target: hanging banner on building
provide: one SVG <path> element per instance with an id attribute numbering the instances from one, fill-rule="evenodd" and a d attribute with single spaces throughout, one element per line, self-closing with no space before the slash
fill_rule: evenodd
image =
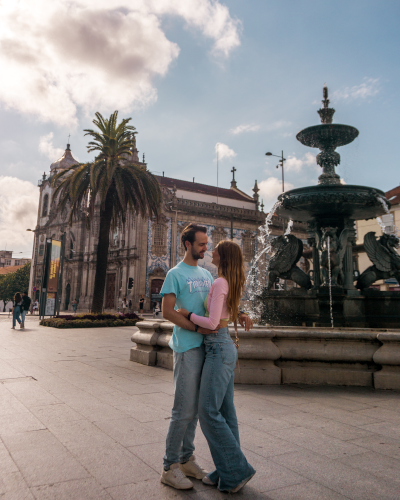
<path id="1" fill-rule="evenodd" d="M 56 293 L 58 288 L 59 272 L 60 267 L 61 245 L 61 241 L 52 240 L 51 245 L 50 262 L 49 271 L 49 276 L 48 280 L 47 291 Z"/>

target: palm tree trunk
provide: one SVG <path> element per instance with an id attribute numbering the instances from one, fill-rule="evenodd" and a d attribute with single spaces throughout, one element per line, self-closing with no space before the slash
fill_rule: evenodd
<path id="1" fill-rule="evenodd" d="M 97 251 L 97 256 L 95 280 L 92 307 L 92 313 L 102 313 L 103 307 L 108 259 L 109 241 L 112 216 L 112 199 L 111 188 L 106 197 L 104 209 L 101 209 L 100 216 L 100 223 L 98 244 Z"/>

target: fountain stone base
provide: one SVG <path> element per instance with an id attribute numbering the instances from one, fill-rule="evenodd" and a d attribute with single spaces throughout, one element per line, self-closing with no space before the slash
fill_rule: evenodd
<path id="1" fill-rule="evenodd" d="M 260 384 L 264 385 L 301 384 L 333 385 L 374 387 L 378 389 L 400 389 L 400 330 L 358 328 L 288 327 L 255 326 L 249 333 L 239 329 L 240 346 L 239 351 L 239 363 L 235 371 L 235 384 Z M 173 324 L 166 321 L 153 321 L 142 321 L 134 329 L 130 359 L 134 362 L 169 369 L 173 369 L 173 353 L 168 344 L 172 334 Z M 231 338 L 235 338 L 234 329 L 230 328 Z M 365 298 L 364 303 L 368 305 Z"/>
<path id="2" fill-rule="evenodd" d="M 333 319 L 335 327 L 366 328 L 400 328 L 400 294 L 396 292 L 383 292 L 371 289 L 362 291 L 354 290 L 346 290 L 341 287 L 332 287 L 332 300 Z M 321 286 L 317 289 L 307 290 L 299 289 L 272 291 L 265 292 L 262 297 L 264 310 L 262 316 L 262 322 L 274 326 L 288 326 L 331 327 L 329 288 Z"/>

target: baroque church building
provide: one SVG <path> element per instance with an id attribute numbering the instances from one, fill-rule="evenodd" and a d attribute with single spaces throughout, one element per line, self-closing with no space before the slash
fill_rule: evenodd
<path id="1" fill-rule="evenodd" d="M 163 194 L 162 214 L 157 221 L 128 213 L 125 224 L 118 226 L 110 236 L 110 243 L 104 304 L 104 310 L 109 311 L 121 309 L 122 299 L 132 300 L 132 310 L 139 310 L 139 299 L 142 294 L 145 298 L 144 311 L 152 310 L 153 301 L 160 301 L 160 289 L 169 269 L 173 267 L 183 258 L 184 250 L 180 241 L 181 232 L 186 225 L 193 222 L 206 226 L 209 242 L 205 257 L 198 262 L 216 277 L 216 268 L 211 263 L 211 253 L 220 240 L 232 239 L 241 246 L 248 267 L 256 250 L 257 230 L 265 221 L 266 215 L 259 203 L 257 180 L 251 196 L 238 189 L 234 176 L 236 168 L 232 168 L 233 178 L 229 189 L 201 184 L 157 175 Z M 74 298 L 78 301 L 78 311 L 90 311 L 93 294 L 97 245 L 99 229 L 99 210 L 95 214 L 89 230 L 86 226 L 85 206 L 70 227 L 68 223 L 69 212 L 65 210 L 60 213 L 52 201 L 51 179 L 57 172 L 79 163 L 74 159 L 69 145 L 60 159 L 51 164 L 49 177 L 45 172 L 38 184 L 40 189 L 37 225 L 35 231 L 30 288 L 30 294 L 39 300 L 44 274 L 44 259 L 46 238 L 61 240 L 63 233 L 65 240 L 60 305 L 60 311 L 71 311 Z M 272 228 L 272 234 L 282 234 L 282 221 L 275 216 Z M 144 159 L 140 162 L 136 148 L 128 161 L 145 167 Z M 300 232 L 299 237 L 303 236 L 303 227 L 295 228 Z"/>

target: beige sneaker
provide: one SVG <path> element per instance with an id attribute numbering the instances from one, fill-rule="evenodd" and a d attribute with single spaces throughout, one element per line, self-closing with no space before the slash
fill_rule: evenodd
<path id="1" fill-rule="evenodd" d="M 185 464 L 179 464 L 179 466 L 181 470 L 186 476 L 193 477 L 197 479 L 202 479 L 209 473 L 206 471 L 197 463 L 194 455 L 193 454 Z"/>
<path id="2" fill-rule="evenodd" d="M 170 486 L 176 489 L 180 489 L 184 490 L 193 488 L 193 484 L 185 475 L 180 468 L 180 464 L 176 463 L 177 464 L 172 464 L 168 471 L 162 470 L 161 478 L 161 482 Z"/>
<path id="3" fill-rule="evenodd" d="M 204 478 L 203 476 L 202 482 L 207 485 L 211 486 L 215 486 L 217 484 L 213 482 L 212 482 L 208 475 L 207 474 Z"/>
<path id="4" fill-rule="evenodd" d="M 229 489 L 229 493 L 236 493 L 242 489 L 252 478 L 255 474 L 255 473 L 249 477 L 244 480 L 236 487 L 230 490 Z"/>

